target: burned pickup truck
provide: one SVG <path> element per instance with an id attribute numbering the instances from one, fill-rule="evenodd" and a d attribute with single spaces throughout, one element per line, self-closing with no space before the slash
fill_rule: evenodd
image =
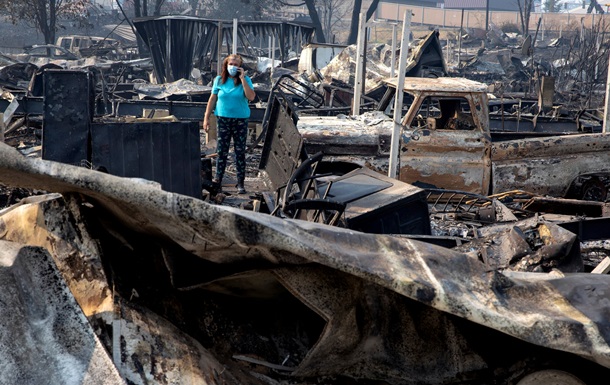
<path id="1" fill-rule="evenodd" d="M 402 120 L 398 177 L 402 181 L 424 187 L 434 187 L 476 193 L 486 195 L 509 190 L 518 189 L 541 195 L 604 201 L 607 195 L 610 172 L 610 135 L 604 133 L 562 132 L 490 131 L 487 85 L 463 78 L 406 78 L 404 88 L 404 105 L 411 104 Z M 365 162 L 379 171 L 386 171 L 393 121 L 377 116 L 357 122 L 353 119 L 299 117 L 298 126 L 309 146 L 329 149 L 329 153 L 334 156 L 355 155 L 368 158 Z M 397 78 L 386 81 L 391 92 L 396 89 Z M 386 97 L 386 104 L 380 103 L 380 109 L 384 109 L 392 98 Z"/>

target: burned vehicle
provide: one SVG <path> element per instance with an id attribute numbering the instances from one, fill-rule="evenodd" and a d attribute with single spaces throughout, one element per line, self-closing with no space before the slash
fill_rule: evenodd
<path id="1" fill-rule="evenodd" d="M 487 88 L 485 84 L 461 78 L 406 78 L 404 87 L 406 112 L 401 124 L 398 178 L 405 182 L 421 186 L 443 188 L 487 195 L 508 190 L 519 189 L 542 195 L 606 201 L 608 189 L 607 182 L 610 174 L 610 137 L 606 133 L 506 131 L 491 131 L 490 127 Z M 391 119 L 379 114 L 372 117 L 352 118 L 299 117 L 298 127 L 312 148 L 331 147 L 330 154 L 336 157 L 355 155 L 367 157 L 372 167 L 386 173 L 393 125 Z M 386 110 L 395 92 L 397 79 L 387 80 L 389 92 L 379 105 L 381 111 Z"/>

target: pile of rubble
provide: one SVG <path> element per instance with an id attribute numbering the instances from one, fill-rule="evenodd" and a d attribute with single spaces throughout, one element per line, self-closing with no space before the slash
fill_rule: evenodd
<path id="1" fill-rule="evenodd" d="M 603 173 L 589 173 L 572 185 L 569 193 L 596 200 L 571 199 L 517 189 L 486 194 L 423 183 L 426 173 L 402 164 L 404 176 L 418 175 L 413 184 L 388 176 L 393 120 L 387 117 L 397 82 L 386 79 L 389 53 L 381 47 L 370 48 L 377 65 L 368 66 L 364 114 L 351 117 L 349 84 L 353 82 L 353 47 L 347 48 L 322 70 L 306 75 L 279 69 L 267 85 L 270 73 L 251 73 L 259 79 L 249 141 L 247 196 L 239 196 L 229 187 L 222 196 L 208 189 L 214 158 L 214 137 L 202 134 L 199 125 L 210 90 L 203 79 L 156 84 L 141 81 L 122 83 L 135 68 L 125 62 L 112 69 L 31 68 L 29 83 L 4 98 L 5 137 L 0 146 L 0 274 L 3 287 L 0 308 L 8 332 L 0 336 L 0 358 L 6 383 L 151 384 L 193 383 L 202 384 L 528 384 L 537 383 L 602 384 L 610 366 L 610 338 L 607 318 L 609 278 L 607 179 Z M 440 99 L 419 109 L 405 107 L 401 157 L 431 155 L 433 146 L 458 138 L 461 143 L 501 143 L 485 154 L 520 152 L 520 167 L 498 165 L 503 180 L 482 179 L 497 187 L 508 181 L 522 183 L 536 173 L 533 164 L 550 167 L 563 161 L 559 155 L 546 156 L 550 143 L 573 143 L 559 137 L 589 133 L 602 143 L 596 121 L 576 120 L 554 131 L 533 117 L 526 133 L 490 123 L 496 114 L 504 124 L 514 114 L 527 121 L 526 107 L 542 117 L 543 95 L 529 106 L 487 102 L 483 85 L 464 79 L 422 79 L 450 74 L 436 31 L 414 45 L 407 70 L 412 78 L 405 87 L 405 105 L 418 103 L 441 87 Z M 474 187 L 466 171 L 468 165 L 440 159 L 446 183 Z M 467 111 L 472 116 L 446 129 L 448 108 L 455 119 Z M 533 145 L 540 156 L 530 165 L 523 154 Z M 483 52 L 458 70 L 466 71 L 482 59 Z M 455 101 L 466 92 L 469 109 Z M 229 167 L 226 185 L 234 183 Z M 524 145 L 510 146 L 507 137 Z M 418 143 L 429 147 L 419 154 Z M 483 139 L 469 140 L 477 132 Z"/>

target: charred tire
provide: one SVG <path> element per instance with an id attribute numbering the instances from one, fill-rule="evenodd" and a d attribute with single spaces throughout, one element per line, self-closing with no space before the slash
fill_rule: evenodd
<path id="1" fill-rule="evenodd" d="M 586 383 L 570 373 L 561 370 L 551 369 L 546 369 L 531 373 L 522 378 L 516 385 L 586 385 Z"/>
<path id="2" fill-rule="evenodd" d="M 607 197 L 608 189 L 606 185 L 600 180 L 596 178 L 592 178 L 583 184 L 581 191 L 581 199 L 583 200 L 592 201 L 605 202 Z"/>

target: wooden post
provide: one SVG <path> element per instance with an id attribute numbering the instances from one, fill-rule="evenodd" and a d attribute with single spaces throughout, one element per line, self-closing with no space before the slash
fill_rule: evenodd
<path id="1" fill-rule="evenodd" d="M 610 270 L 610 259 L 609 257 L 605 257 L 591 272 L 593 274 L 607 274 Z"/>
<path id="2" fill-rule="evenodd" d="M 400 136 L 402 128 L 402 106 L 403 102 L 405 71 L 408 54 L 410 27 L 412 12 L 409 8 L 404 12 L 402 38 L 401 40 L 399 64 L 398 69 L 398 79 L 395 97 L 394 110 L 394 125 L 391 140 L 388 176 L 392 178 L 396 178 L 399 165 L 398 155 L 399 155 Z"/>

